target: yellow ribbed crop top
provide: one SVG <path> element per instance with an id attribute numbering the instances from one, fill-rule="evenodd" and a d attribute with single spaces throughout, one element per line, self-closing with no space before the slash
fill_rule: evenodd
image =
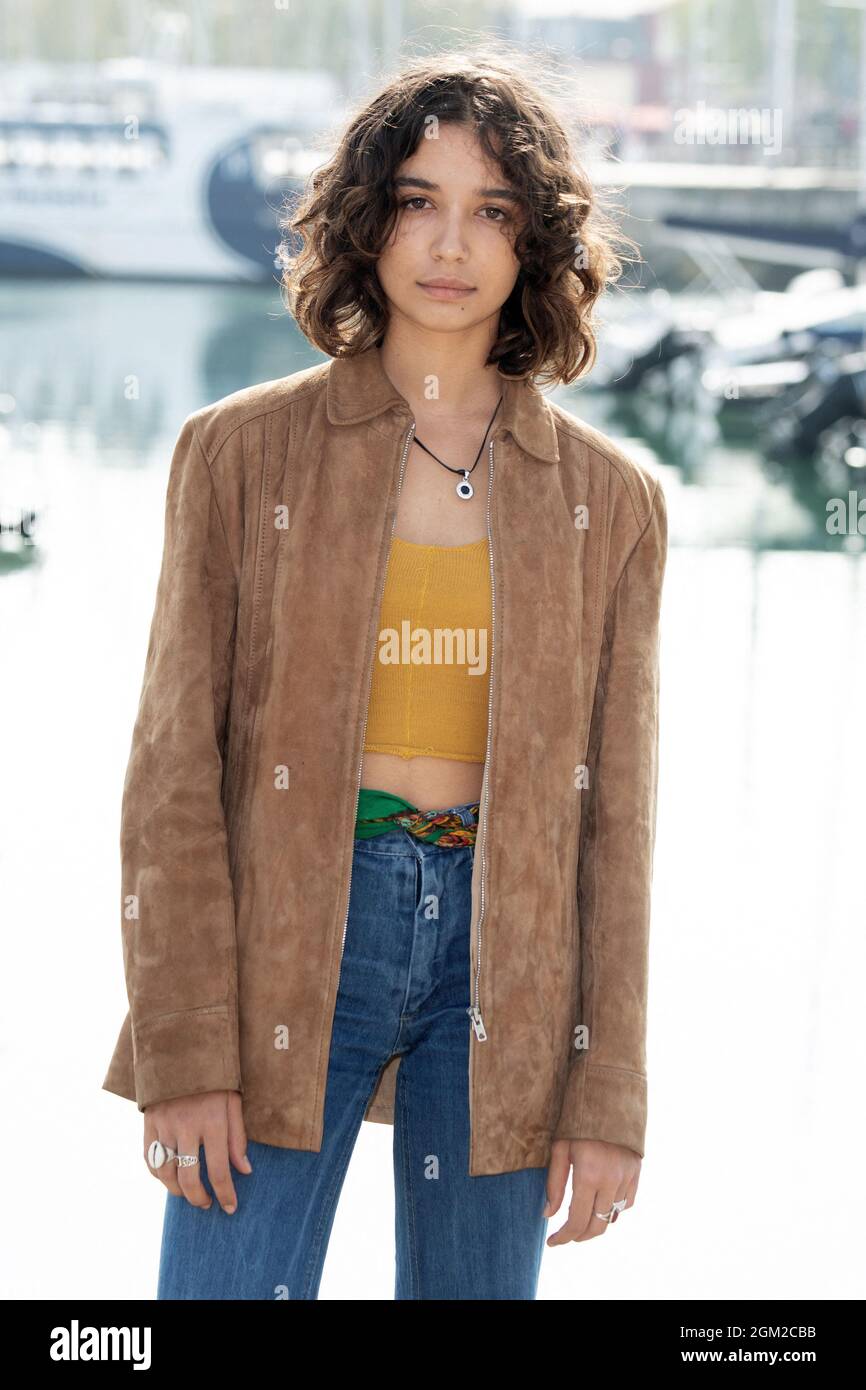
<path id="1" fill-rule="evenodd" d="M 391 753 L 407 758 L 424 755 L 477 763 L 485 761 L 487 734 L 492 615 L 488 539 L 446 548 L 409 542 L 395 536 L 392 542 L 380 612 L 379 633 L 374 661 L 364 750 Z"/>

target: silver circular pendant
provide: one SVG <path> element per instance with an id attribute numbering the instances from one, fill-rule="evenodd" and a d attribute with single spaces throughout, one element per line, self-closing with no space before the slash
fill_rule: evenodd
<path id="1" fill-rule="evenodd" d="M 457 496 L 466 501 L 474 495 L 474 488 L 465 476 L 456 487 Z"/>

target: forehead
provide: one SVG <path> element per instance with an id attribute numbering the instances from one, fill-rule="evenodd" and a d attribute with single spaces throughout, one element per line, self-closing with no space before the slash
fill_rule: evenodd
<path id="1" fill-rule="evenodd" d="M 450 124 L 443 124 L 432 128 L 429 136 L 422 136 L 414 152 L 396 166 L 394 181 L 396 187 L 421 186 L 437 192 L 445 187 L 460 188 L 472 193 L 503 196 L 517 191 L 497 160 L 489 156 L 472 129 Z"/>

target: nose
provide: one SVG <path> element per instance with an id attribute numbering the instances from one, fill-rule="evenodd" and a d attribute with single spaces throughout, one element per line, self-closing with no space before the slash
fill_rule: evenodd
<path id="1" fill-rule="evenodd" d="M 468 250 L 463 215 L 458 206 L 443 211 L 437 221 L 431 248 L 434 254 L 442 260 L 457 261 L 465 259 Z"/>

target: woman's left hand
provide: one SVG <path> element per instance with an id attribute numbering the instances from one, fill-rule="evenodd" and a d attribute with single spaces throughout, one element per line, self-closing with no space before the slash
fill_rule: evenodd
<path id="1" fill-rule="evenodd" d="M 543 1214 L 548 1217 L 553 1216 L 560 1208 L 564 1198 L 569 1169 L 573 1169 L 571 1202 L 566 1223 L 545 1241 L 548 1247 L 586 1240 L 604 1234 L 620 1213 L 615 1212 L 609 1221 L 603 1220 L 595 1213 L 608 1213 L 616 1200 L 626 1199 L 625 1210 L 634 1205 L 642 1159 L 634 1150 L 604 1141 L 586 1139 L 574 1140 L 562 1139 L 553 1142 L 547 1180 L 548 1201 Z"/>

